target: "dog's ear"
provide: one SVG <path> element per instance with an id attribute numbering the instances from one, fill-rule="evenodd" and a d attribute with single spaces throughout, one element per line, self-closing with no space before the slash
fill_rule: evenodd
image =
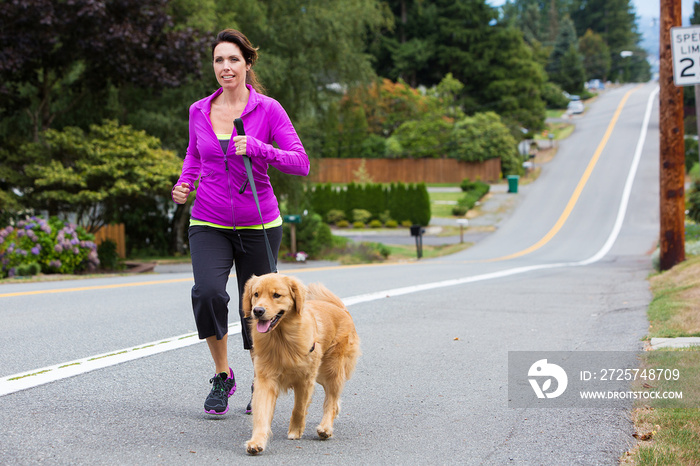
<path id="1" fill-rule="evenodd" d="M 305 302 L 307 294 L 307 290 L 301 281 L 293 277 L 286 277 L 291 294 L 294 298 L 296 310 L 299 315 L 301 315 Z"/>
<path id="2" fill-rule="evenodd" d="M 250 317 L 252 308 L 252 289 L 258 277 L 257 278 L 254 274 L 245 284 L 243 296 L 242 301 L 242 305 L 244 313 L 244 317 Z"/>

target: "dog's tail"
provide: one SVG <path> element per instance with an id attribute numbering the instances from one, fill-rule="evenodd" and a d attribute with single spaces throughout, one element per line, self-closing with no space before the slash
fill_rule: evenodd
<path id="1" fill-rule="evenodd" d="M 347 309 L 345 305 L 342 300 L 323 285 L 319 283 L 313 283 L 308 286 L 309 293 L 307 298 L 310 300 L 318 300 L 328 302 L 346 311 L 347 313 Z"/>

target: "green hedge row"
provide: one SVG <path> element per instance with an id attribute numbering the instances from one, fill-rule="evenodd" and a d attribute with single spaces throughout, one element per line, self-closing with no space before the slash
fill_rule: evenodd
<path id="1" fill-rule="evenodd" d="M 458 205 L 451 210 L 454 216 L 464 216 L 482 197 L 488 193 L 490 189 L 490 185 L 481 181 L 470 181 L 468 178 L 462 181 L 460 186 L 461 190 L 466 194 L 458 201 Z"/>
<path id="2" fill-rule="evenodd" d="M 412 223 L 427 226 L 431 218 L 430 201 L 426 185 L 422 183 L 414 184 L 394 183 L 386 185 L 370 183 L 364 184 L 351 183 L 344 187 L 334 187 L 330 184 L 318 184 L 311 190 L 309 198 L 313 209 L 325 219 L 331 210 L 342 211 L 349 217 L 353 210 L 362 209 L 371 213 L 371 219 L 381 219 L 385 221 L 387 217 L 400 222 L 408 220 Z"/>

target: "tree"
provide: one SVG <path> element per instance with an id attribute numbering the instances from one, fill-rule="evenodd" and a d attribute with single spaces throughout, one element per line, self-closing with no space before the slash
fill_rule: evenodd
<path id="1" fill-rule="evenodd" d="M 253 0 L 238 10 L 236 21 L 254 45 L 259 47 L 260 56 L 256 70 L 269 95 L 279 100 L 293 119 L 314 115 L 327 104 L 328 97 L 338 95 L 329 85 L 338 84 L 348 87 L 370 82 L 375 77 L 369 58 L 364 51 L 364 40 L 367 33 L 380 27 L 385 21 L 380 2 L 376 0 L 330 0 L 322 2 L 309 2 L 301 0 Z"/>
<path id="2" fill-rule="evenodd" d="M 607 80 L 611 65 L 610 50 L 600 34 L 595 33 L 589 28 L 584 35 L 579 40 L 579 50 L 583 57 L 583 64 L 587 80 L 588 79 L 596 78 L 604 81 Z"/>
<path id="3" fill-rule="evenodd" d="M 130 84 L 148 88 L 174 87 L 182 84 L 188 76 L 196 75 L 199 70 L 201 43 L 190 30 L 174 31 L 172 22 L 165 12 L 167 0 L 78 0 L 70 1 L 32 0 L 0 2 L 0 16 L 3 20 L 0 30 L 0 94 L 2 98 L 0 109 L 5 116 L 17 110 L 24 110 L 30 116 L 33 140 L 38 142 L 41 132 L 51 127 L 57 117 L 71 110 L 88 94 L 100 94 L 106 101 L 106 91 L 113 85 Z"/>
<path id="4" fill-rule="evenodd" d="M 450 136 L 450 149 L 448 153 L 450 157 L 465 161 L 482 161 L 494 158 L 501 158 L 504 173 L 519 173 L 519 162 L 516 155 L 517 151 L 517 142 L 499 115 L 493 112 L 486 112 L 473 115 L 456 122 Z"/>
<path id="5" fill-rule="evenodd" d="M 581 56 L 578 50 L 578 41 L 573 23 L 570 18 L 566 17 L 562 20 L 558 36 L 548 64 L 547 69 L 551 81 L 559 85 L 566 91 L 573 93 L 577 93 L 583 90 L 583 84 L 585 80 L 584 70 Z"/>
<path id="6" fill-rule="evenodd" d="M 428 110 L 429 104 L 428 99 L 417 90 L 412 88 L 403 81 L 393 82 L 387 79 L 375 80 L 370 86 L 356 86 L 348 92 L 341 102 L 342 107 L 352 107 L 361 106 L 365 115 L 369 133 L 385 137 L 390 136 L 404 121 L 420 118 Z"/>
<path id="7" fill-rule="evenodd" d="M 498 12 L 483 0 L 438 0 L 430 2 L 393 0 L 387 2 L 394 16 L 394 28 L 382 29 L 382 35 L 371 42 L 368 48 L 376 58 L 376 73 L 393 80 L 401 76 L 413 80 L 412 84 L 429 87 L 436 85 L 449 73 L 464 85 L 459 95 L 459 103 L 467 113 L 474 113 L 486 108 L 497 111 L 509 119 L 509 125 L 513 127 L 524 126 L 535 129 L 544 126 L 544 106 L 541 100 L 541 89 L 545 80 L 545 73 L 538 62 L 538 58 L 524 40 L 521 32 L 512 26 L 512 21 L 504 19 L 502 23 L 497 21 Z M 405 72 L 407 68 L 402 65 L 402 57 L 412 55 L 399 53 L 398 45 L 403 44 L 404 49 L 422 43 L 421 50 L 429 50 L 430 54 L 426 59 L 422 54 L 411 62 L 410 75 Z"/>
<path id="8" fill-rule="evenodd" d="M 402 148 L 402 156 L 410 158 L 439 158 L 443 157 L 446 149 L 446 142 L 449 134 L 452 127 L 452 123 L 442 118 L 433 115 L 429 115 L 419 120 L 412 120 L 404 122 L 395 132 L 394 135 L 398 140 Z"/>
<path id="9" fill-rule="evenodd" d="M 45 132 L 43 143 L 28 143 L 21 149 L 29 163 L 24 166 L 24 176 L 28 182 L 21 187 L 21 195 L 31 199 L 31 206 L 38 210 L 46 210 L 52 215 L 77 214 L 77 222 L 91 230 L 114 221 L 122 221 L 121 215 L 124 211 L 169 192 L 179 175 L 181 162 L 172 152 L 161 149 L 159 141 L 141 131 L 137 131 L 127 126 L 119 126 L 115 121 L 108 121 L 100 125 L 92 125 L 87 133 L 76 127 L 68 127 L 61 131 L 50 129 Z M 144 222 L 143 216 L 136 222 Z"/>
<path id="10" fill-rule="evenodd" d="M 505 21 L 521 30 L 526 41 L 531 45 L 539 43 L 549 47 L 553 46 L 559 33 L 560 20 L 568 13 L 571 0 L 507 0 L 501 9 Z"/>
<path id="11" fill-rule="evenodd" d="M 473 45 L 473 53 L 478 59 L 474 70 L 464 70 L 460 73 L 455 73 L 455 77 L 465 84 L 465 93 L 469 98 L 463 100 L 465 112 L 469 114 L 484 111 L 494 111 L 501 115 L 505 123 L 510 127 L 513 134 L 519 134 L 522 127 L 535 131 L 543 129 L 545 117 L 545 104 L 542 97 L 543 87 L 546 81 L 546 74 L 535 55 L 532 48 L 528 47 L 517 30 L 496 25 L 490 29 L 488 39 Z"/>
<path id="12" fill-rule="evenodd" d="M 616 79 L 622 76 L 623 71 L 632 72 L 626 79 L 643 81 L 650 75 L 649 66 L 645 59 L 646 53 L 633 60 L 628 60 L 620 56 L 620 52 L 640 50 L 639 43 L 641 38 L 636 25 L 636 15 L 631 0 L 573 0 L 571 8 L 571 17 L 575 24 L 577 31 L 580 37 L 589 29 L 601 36 L 609 48 L 611 59 L 611 78 Z"/>

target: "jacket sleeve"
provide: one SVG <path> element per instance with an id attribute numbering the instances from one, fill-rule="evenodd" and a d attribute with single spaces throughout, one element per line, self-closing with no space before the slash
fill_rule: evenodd
<path id="1" fill-rule="evenodd" d="M 247 151 L 250 156 L 259 158 L 284 173 L 293 175 L 304 176 L 309 175 L 310 165 L 309 160 L 304 148 L 286 112 L 278 102 L 273 101 L 267 116 L 271 139 L 277 144 L 279 148 L 252 137 L 248 137 L 249 150 Z"/>
<path id="2" fill-rule="evenodd" d="M 189 142 L 186 150 L 186 154 L 183 162 L 183 166 L 181 174 L 177 182 L 173 188 L 184 183 L 188 183 L 191 191 L 194 191 L 194 181 L 198 178 L 201 171 L 201 161 L 197 146 L 196 122 L 197 112 L 194 105 L 191 105 L 189 112 Z M 171 198 L 172 196 L 172 189 L 171 191 Z"/>

